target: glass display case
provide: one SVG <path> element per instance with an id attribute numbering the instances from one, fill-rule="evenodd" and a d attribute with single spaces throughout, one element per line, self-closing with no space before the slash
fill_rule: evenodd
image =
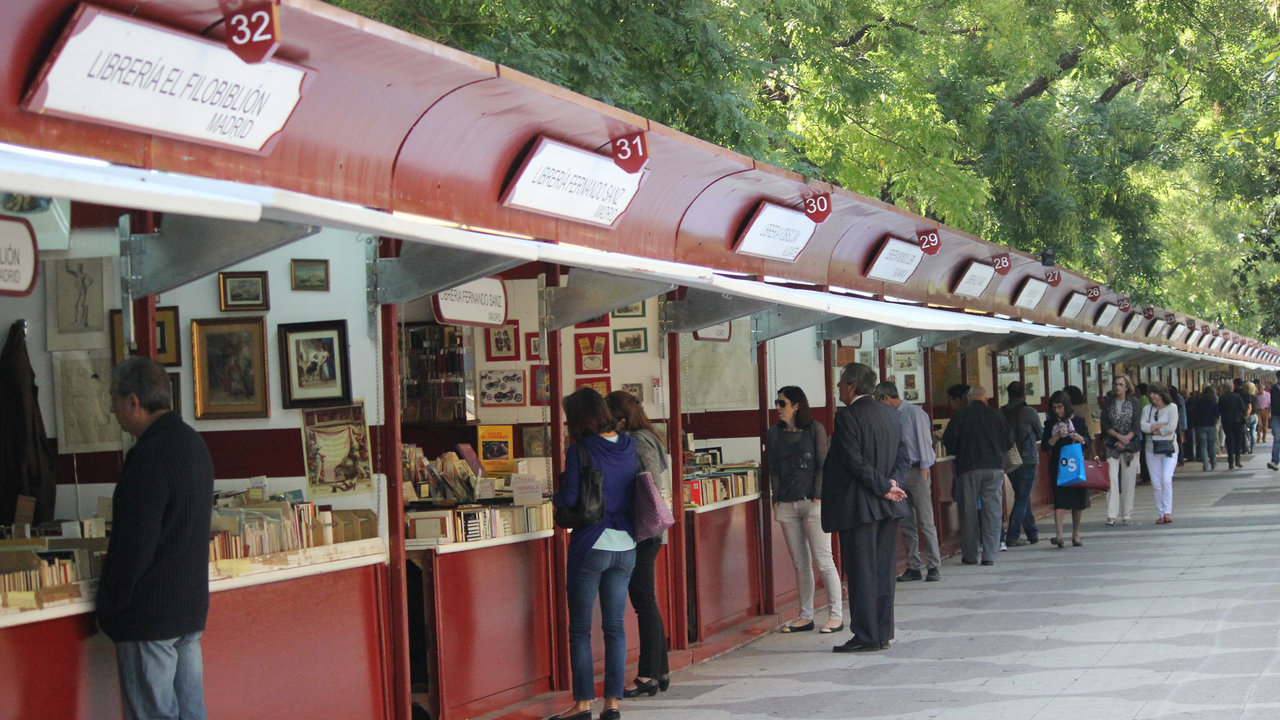
<path id="1" fill-rule="evenodd" d="M 469 327 L 423 322 L 402 324 L 402 423 L 452 424 L 477 422 L 473 332 Z"/>

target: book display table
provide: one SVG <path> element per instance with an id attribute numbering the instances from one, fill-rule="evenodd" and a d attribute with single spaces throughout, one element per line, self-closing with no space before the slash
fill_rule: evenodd
<path id="1" fill-rule="evenodd" d="M 697 642 L 762 612 L 762 571 L 760 495 L 753 494 L 721 502 L 685 509 L 684 517 L 686 536 L 686 574 L 688 586 L 689 628 L 690 642 Z"/>

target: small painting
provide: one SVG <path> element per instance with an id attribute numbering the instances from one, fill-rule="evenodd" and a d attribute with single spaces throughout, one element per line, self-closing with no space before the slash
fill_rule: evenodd
<path id="1" fill-rule="evenodd" d="M 550 366 L 535 366 L 531 368 L 531 391 L 530 406 L 549 406 L 551 401 L 551 371 Z"/>
<path id="2" fill-rule="evenodd" d="M 645 301 L 640 302 L 618 308 L 611 313 L 613 318 L 641 318 L 645 316 Z"/>
<path id="3" fill-rule="evenodd" d="M 544 425 L 526 426 L 521 428 L 522 433 L 523 457 L 549 457 L 551 452 L 550 431 L 548 427 Z"/>
<path id="4" fill-rule="evenodd" d="M 295 291 L 305 291 L 328 292 L 330 288 L 329 259 L 292 259 L 291 264 L 291 289 Z"/>
<path id="5" fill-rule="evenodd" d="M 264 318 L 259 316 L 250 318 L 198 319 L 192 321 L 193 377 L 196 419 L 257 418 L 269 417 L 265 324 Z"/>
<path id="6" fill-rule="evenodd" d="M 613 330 L 614 353 L 619 354 L 644 353 L 648 351 L 647 328 L 628 328 Z"/>
<path id="7" fill-rule="evenodd" d="M 638 402 L 643 402 L 643 383 L 621 383 L 621 389 L 634 397 Z"/>
<path id="8" fill-rule="evenodd" d="M 525 381 L 526 376 L 524 370 L 485 370 L 480 372 L 480 398 L 482 406 L 524 406 L 526 390 Z"/>
<path id="9" fill-rule="evenodd" d="M 510 320 L 501 326 L 485 329 L 486 344 L 485 348 L 487 361 L 493 362 L 500 361 L 519 361 L 521 356 L 519 324 L 514 320 Z"/>
<path id="10" fill-rule="evenodd" d="M 50 261 L 45 264 L 43 279 L 46 285 L 47 322 L 46 327 L 47 350 L 51 352 L 65 350 L 87 350 L 107 347 L 109 339 L 108 290 L 112 281 L 108 272 L 115 267 L 111 258 L 78 258 L 74 259 Z"/>
<path id="11" fill-rule="evenodd" d="M 155 308 L 155 327 L 156 361 L 167 367 L 178 367 L 182 365 L 179 338 L 179 311 L 176 305 Z M 117 364 L 130 354 L 125 347 L 123 328 L 123 319 L 121 310 L 111 310 L 111 339 L 113 364 Z"/>
<path id="12" fill-rule="evenodd" d="M 610 371 L 608 336 L 607 332 L 578 334 L 574 336 L 575 369 L 578 374 L 597 373 L 606 373 Z"/>
<path id="13" fill-rule="evenodd" d="M 277 326 L 282 388 L 282 407 L 289 408 L 349 405 L 351 401 L 350 378 L 347 343 L 346 320 L 282 324 Z"/>
<path id="14" fill-rule="evenodd" d="M 313 499 L 348 494 L 368 493 L 374 490 L 368 427 L 366 423 L 363 403 L 347 406 L 302 410 L 302 427 L 308 498 Z"/>
<path id="15" fill-rule="evenodd" d="M 575 389 L 580 389 L 584 387 L 590 387 L 597 391 L 601 396 L 606 396 L 610 391 L 610 378 L 606 376 L 604 377 L 585 377 L 577 378 L 575 382 Z"/>
<path id="16" fill-rule="evenodd" d="M 537 332 L 525 333 L 525 359 L 531 362 L 545 361 L 545 359 L 542 354 L 542 345 L 540 333 Z"/>
<path id="17" fill-rule="evenodd" d="M 266 311 L 270 309 L 269 299 L 268 276 L 265 271 L 255 271 L 251 272 L 218 272 L 219 296 L 219 309 L 223 311 Z"/>

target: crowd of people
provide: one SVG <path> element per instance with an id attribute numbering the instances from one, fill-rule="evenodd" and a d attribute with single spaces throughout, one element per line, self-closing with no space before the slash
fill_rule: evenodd
<path id="1" fill-rule="evenodd" d="M 1176 388 L 1116 375 L 1094 421 L 1084 393 L 1073 385 L 1051 393 L 1044 418 L 1026 402 L 1026 389 L 1020 381 L 1007 385 L 1008 403 L 996 410 L 983 387 L 957 384 L 947 390 L 953 412 L 939 441 L 954 461 L 953 501 L 961 512 L 961 564 L 990 566 L 1006 548 L 1038 544 L 1040 531 L 1030 506 L 1042 451 L 1046 455 L 1053 499 L 1054 536 L 1048 541 L 1058 549 L 1083 547 L 1082 516 L 1091 495 L 1082 485 L 1084 460 L 1104 460 L 1108 482 L 1106 527 L 1132 524 L 1138 477 L 1151 482 L 1158 525 L 1173 523 L 1173 470 L 1187 460 L 1199 460 L 1205 472 L 1217 468 L 1217 447 L 1224 447 L 1229 470 L 1277 429 L 1270 407 L 1280 399 L 1279 373 L 1270 387 L 1241 378 L 1184 395 Z M 769 497 L 796 572 L 799 614 L 779 629 L 782 634 L 851 632 L 832 652 L 875 652 L 888 649 L 894 638 L 894 600 L 896 583 L 941 580 L 941 558 L 933 509 L 930 469 L 937 461 L 931 420 L 921 408 L 902 399 L 895 382 L 878 382 L 874 368 L 854 362 L 842 368 L 837 385 L 840 402 L 831 436 L 813 416 L 805 392 L 795 385 L 779 388 L 775 402 L 779 420 L 764 433 Z M 654 595 L 654 560 L 666 537 L 635 541 L 631 502 L 638 473 L 646 470 L 667 492 L 671 483 L 664 451 L 640 404 L 627 392 L 614 392 L 606 398 L 584 387 L 563 400 L 571 440 L 555 506 L 575 505 L 583 472 L 600 471 L 605 501 L 600 523 L 571 532 L 567 566 L 570 656 L 574 706 L 548 720 L 590 720 L 595 691 L 590 630 L 594 607 L 599 599 L 605 648 L 604 704 L 600 720 L 620 719 L 619 700 L 668 690 L 666 636 Z M 638 617 L 640 657 L 636 678 L 626 682 L 624 614 L 628 594 Z M 828 591 L 827 620 L 819 626 L 815 616 L 816 575 Z M 839 532 L 840 557 L 850 591 L 846 604 L 832 550 L 832 532 Z M 1280 471 L 1280 443 L 1273 443 L 1268 470 Z M 899 538 L 906 549 L 906 570 L 897 574 Z M 1013 498 L 1004 514 L 1006 483 Z M 1070 539 L 1063 534 L 1070 513 Z"/>

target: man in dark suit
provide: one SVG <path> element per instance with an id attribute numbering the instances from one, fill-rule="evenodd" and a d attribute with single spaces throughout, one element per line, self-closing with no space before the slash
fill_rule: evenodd
<path id="1" fill-rule="evenodd" d="M 898 482 L 905 479 L 911 463 L 895 412 L 871 396 L 877 381 L 876 372 L 866 365 L 852 363 L 843 367 L 838 385 L 840 400 L 848 405 L 837 413 L 829 452 L 824 468 L 821 515 L 824 532 L 839 531 L 842 556 L 850 589 L 850 626 L 853 638 L 833 648 L 833 652 L 865 652 L 886 649 L 893 636 L 893 612 L 899 520 L 909 511 L 903 500 L 908 496 Z"/>

